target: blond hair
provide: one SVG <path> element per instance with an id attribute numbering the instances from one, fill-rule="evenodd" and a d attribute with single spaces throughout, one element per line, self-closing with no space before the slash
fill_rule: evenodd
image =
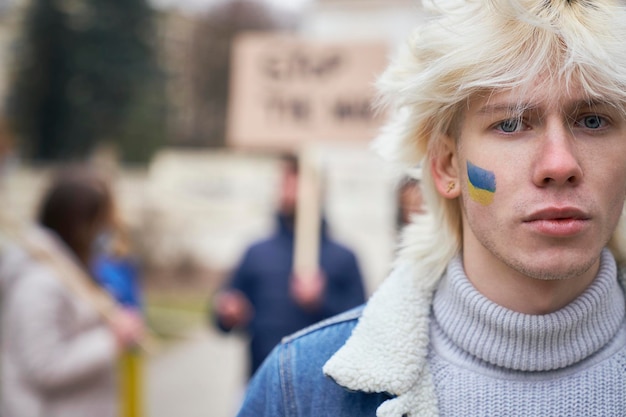
<path id="1" fill-rule="evenodd" d="M 598 99 L 616 105 L 623 113 L 626 106 L 626 49 L 623 44 L 626 39 L 626 5 L 613 0 L 455 0 L 430 7 L 435 14 L 412 36 L 407 46 L 393 61 L 378 82 L 382 105 L 389 107 L 393 115 L 374 144 L 382 155 L 392 161 L 409 166 L 422 163 L 424 197 L 428 211 L 405 230 L 401 258 L 421 259 L 425 269 L 422 273 L 431 274 L 431 280 L 437 279 L 449 261 L 461 248 L 461 215 L 458 199 L 448 200 L 436 193 L 428 162 L 441 150 L 445 137 L 454 137 L 455 124 L 471 97 L 499 90 L 526 90 L 540 82 L 551 83 L 558 81 L 567 87 L 575 84 L 580 85 L 590 100 Z M 610 245 L 618 261 L 626 262 L 626 244 L 620 231 L 626 228 L 623 215 Z"/>

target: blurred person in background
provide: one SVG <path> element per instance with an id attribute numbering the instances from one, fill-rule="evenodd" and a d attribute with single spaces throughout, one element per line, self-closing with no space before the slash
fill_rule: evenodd
<path id="1" fill-rule="evenodd" d="M 0 262 L 0 273 L 3 285 L 2 324 L 2 415 L 14 417 L 117 417 L 119 412 L 116 365 L 118 355 L 138 342 L 143 332 L 142 320 L 134 310 L 115 308 L 105 320 L 90 299 L 77 291 L 76 286 L 100 294 L 105 294 L 93 278 L 84 283 L 75 281 L 90 276 L 88 272 L 101 235 L 107 234 L 113 223 L 113 198 L 106 182 L 93 172 L 83 167 L 72 167 L 57 175 L 41 201 L 37 227 L 29 231 L 28 242 L 37 242 L 36 248 L 47 248 L 46 257 L 23 242 L 17 245 L 4 245 Z M 85 273 L 78 276 L 68 276 L 74 269 L 60 267 L 61 259 Z"/>
<path id="2" fill-rule="evenodd" d="M 250 246 L 225 287 L 214 296 L 213 308 L 214 316 L 220 329 L 227 331 L 234 329 L 244 329 L 250 337 L 250 376 L 256 371 L 265 358 L 283 337 L 318 321 L 361 304 L 365 298 L 363 281 L 355 254 L 350 250 L 331 239 L 323 221 L 320 242 L 320 272 L 303 281 L 293 276 L 294 234 L 299 173 L 298 160 L 293 156 L 284 156 L 276 231 L 273 235 Z"/>
<path id="3" fill-rule="evenodd" d="M 141 274 L 140 264 L 132 252 L 127 229 L 116 216 L 112 227 L 98 237 L 91 266 L 92 273 L 98 283 L 110 293 L 120 305 L 140 311 L 142 307 Z"/>
<path id="4" fill-rule="evenodd" d="M 378 81 L 383 101 L 391 106 L 393 115 L 377 140 L 378 150 L 402 167 L 421 163 L 426 210 L 408 225 L 394 269 L 365 305 L 284 339 L 251 380 L 239 417 L 322 416 L 432 417 L 537 416 L 626 416 L 626 305 L 624 269 L 626 265 L 626 53 L 626 3 L 612 0 L 435 0 L 422 3 L 432 12 Z"/>
<path id="5" fill-rule="evenodd" d="M 91 271 L 97 282 L 111 294 L 119 304 L 125 307 L 140 310 L 142 306 L 141 275 L 139 260 L 134 254 L 128 226 L 123 220 L 116 203 L 112 209 L 112 219 L 110 227 L 99 235 L 94 247 L 94 251 L 91 262 Z M 89 159 L 89 165 L 98 171 L 109 184 L 119 171 L 120 157 L 117 149 L 109 143 L 99 144 Z"/>
<path id="6" fill-rule="evenodd" d="M 396 226 L 398 231 L 411 222 L 411 219 L 414 215 L 424 213 L 424 208 L 423 197 L 419 179 L 409 175 L 402 177 L 397 187 L 397 209 Z"/>
<path id="7" fill-rule="evenodd" d="M 130 311 L 136 312 L 138 318 L 144 318 L 143 311 L 140 264 L 138 260 L 133 253 L 127 227 L 122 221 L 116 206 L 113 211 L 113 221 L 110 227 L 99 235 L 94 245 L 91 264 L 91 272 L 96 282 L 112 296 L 117 304 Z M 119 356 L 118 364 L 120 401 L 123 407 L 122 416 L 135 416 L 143 415 L 144 403 L 143 395 L 144 373 L 144 355 L 141 349 L 128 349 Z"/>

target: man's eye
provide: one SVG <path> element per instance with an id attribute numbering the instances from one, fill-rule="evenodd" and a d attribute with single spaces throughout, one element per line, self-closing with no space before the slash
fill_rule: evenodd
<path id="1" fill-rule="evenodd" d="M 583 117 L 579 119 L 577 123 L 581 126 L 588 129 L 599 129 L 605 126 L 606 122 L 601 116 L 595 115 L 589 115 Z"/>
<path id="2" fill-rule="evenodd" d="M 505 133 L 513 133 L 520 130 L 522 126 L 522 121 L 519 119 L 509 119 L 499 123 L 496 127 L 500 130 Z"/>

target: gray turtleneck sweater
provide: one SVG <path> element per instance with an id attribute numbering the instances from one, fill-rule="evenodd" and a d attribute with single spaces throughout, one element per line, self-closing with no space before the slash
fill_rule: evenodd
<path id="1" fill-rule="evenodd" d="M 465 275 L 460 257 L 452 261 L 434 296 L 429 362 L 437 394 L 441 416 L 626 416 L 626 353 L 625 302 L 623 290 L 618 282 L 615 260 L 608 250 L 603 250 L 600 269 L 595 280 L 583 294 L 563 309 L 546 315 L 530 315 L 518 313 L 499 306 L 483 296 L 474 288 Z"/>

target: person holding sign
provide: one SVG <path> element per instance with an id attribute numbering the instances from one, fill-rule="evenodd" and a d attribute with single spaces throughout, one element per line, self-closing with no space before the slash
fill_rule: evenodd
<path id="1" fill-rule="evenodd" d="M 294 236 L 299 170 L 298 160 L 290 155 L 282 158 L 283 168 L 280 193 L 279 212 L 277 216 L 278 228 L 272 236 L 250 246 L 225 287 L 216 294 L 213 301 L 213 312 L 218 325 L 223 330 L 244 329 L 250 334 L 250 375 L 254 373 L 268 354 L 280 341 L 282 337 L 323 319 L 361 304 L 364 300 L 364 289 L 361 274 L 353 252 L 331 239 L 324 224 L 321 233 L 319 249 L 320 269 L 308 273 L 306 277 L 294 275 Z"/>
<path id="2" fill-rule="evenodd" d="M 88 273 L 98 240 L 112 225 L 112 196 L 107 184 L 88 168 L 70 168 L 57 176 L 43 198 L 36 227 L 21 235 L 4 239 L 0 255 L 0 277 L 2 281 L 2 415 L 14 417 L 117 417 L 121 409 L 118 399 L 117 380 L 117 360 L 119 354 L 137 345 L 143 334 L 142 318 L 136 311 L 117 307 L 114 302 Z"/>
<path id="3" fill-rule="evenodd" d="M 378 81 L 383 99 L 391 108 L 391 120 L 376 142 L 379 150 L 394 161 L 408 167 L 421 164 L 426 210 L 409 225 L 393 270 L 366 305 L 286 338 L 270 355 L 251 382 L 239 416 L 375 416 L 381 417 L 452 416 L 626 416 L 626 306 L 624 293 L 626 257 L 624 202 L 626 191 L 626 2 L 611 0 L 429 0 L 432 15 Z"/>

